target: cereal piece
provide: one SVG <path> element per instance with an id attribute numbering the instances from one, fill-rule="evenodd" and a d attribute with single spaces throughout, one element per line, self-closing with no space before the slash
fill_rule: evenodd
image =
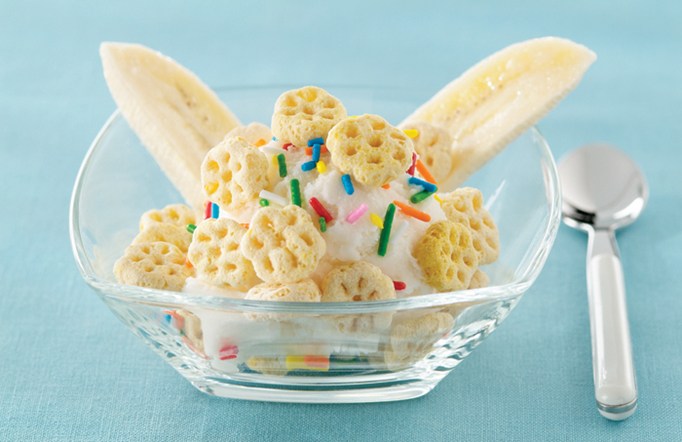
<path id="1" fill-rule="evenodd" d="M 294 282 L 308 277 L 315 269 L 326 250 L 326 245 L 324 240 L 313 223 L 309 214 L 303 209 L 297 206 L 291 205 L 282 208 L 276 208 L 271 206 L 260 209 L 252 218 L 249 229 L 241 242 L 240 248 L 246 257 L 251 260 L 257 275 L 266 282 Z"/>
<path id="2" fill-rule="evenodd" d="M 285 302 L 320 302 L 321 295 L 320 290 L 315 282 L 310 279 L 305 279 L 300 281 L 291 283 L 262 283 L 251 288 L 246 295 L 244 299 L 249 300 L 274 301 Z"/>
<path id="3" fill-rule="evenodd" d="M 415 246 L 412 253 L 421 267 L 425 282 L 440 291 L 467 289 L 478 266 L 478 254 L 473 245 L 470 230 L 464 225 L 450 221 L 444 220 L 432 224 Z"/>
<path id="4" fill-rule="evenodd" d="M 431 173 L 437 182 L 444 182 L 449 176 L 452 170 L 453 163 L 452 156 L 452 150 L 453 138 L 448 132 L 441 128 L 432 125 L 426 122 L 415 122 L 402 125 L 401 128 L 405 130 L 417 130 L 417 135 L 412 138 L 415 150 L 419 154 L 420 158 Z"/>
<path id="5" fill-rule="evenodd" d="M 203 354 L 204 350 L 203 332 L 200 318 L 189 311 L 185 310 L 175 310 L 174 315 L 180 332 L 186 339 L 193 350 Z"/>
<path id="6" fill-rule="evenodd" d="M 370 301 L 392 299 L 396 297 L 395 290 L 392 280 L 375 265 L 362 261 L 338 266 L 325 275 L 321 282 L 322 302 L 339 302 Z"/>
<path id="7" fill-rule="evenodd" d="M 479 189 L 464 187 L 440 196 L 443 201 L 441 206 L 447 218 L 451 221 L 461 223 L 470 228 L 474 247 L 478 253 L 480 266 L 494 262 L 499 257 L 499 233 L 496 225 L 491 215 L 483 206 L 483 198 Z"/>
<path id="8" fill-rule="evenodd" d="M 241 290 L 246 290 L 259 282 L 258 278 L 250 261 L 244 257 L 239 248 L 241 240 L 246 232 L 246 228 L 232 220 L 224 218 L 220 219 L 208 219 L 199 224 L 195 230 L 188 254 L 188 258 L 197 271 L 197 275 L 203 280 L 217 286 L 229 287 Z"/>
<path id="9" fill-rule="evenodd" d="M 177 225 L 165 223 L 155 223 L 151 224 L 143 230 L 133 239 L 132 244 L 148 243 L 155 242 L 165 242 L 173 244 L 186 254 L 192 238 L 192 234 L 187 231 L 186 226 L 181 227 Z"/>
<path id="10" fill-rule="evenodd" d="M 185 265 L 185 255 L 182 251 L 172 244 L 164 242 L 152 242 L 132 245 L 127 248 L 123 256 L 114 264 L 114 273 L 118 281 L 123 284 L 134 285 L 142 287 L 180 291 L 184 285 L 186 278 L 192 275 L 192 269 Z"/>
<path id="11" fill-rule="evenodd" d="M 414 150 L 412 141 L 400 130 L 392 126 L 380 116 L 366 114 L 356 118 L 347 118 L 338 123 L 329 133 L 327 144 L 333 163 L 344 173 L 349 173 L 355 180 L 366 185 L 379 187 L 395 179 L 404 173 L 411 164 L 412 154 Z"/>
<path id="12" fill-rule="evenodd" d="M 263 374 L 272 375 L 283 376 L 288 373 L 285 360 L 283 357 L 257 356 L 252 356 L 245 362 L 249 369 L 259 372 Z"/>
<path id="13" fill-rule="evenodd" d="M 251 146 L 258 147 L 266 144 L 272 139 L 272 134 L 269 128 L 264 124 L 257 122 L 253 122 L 245 126 L 238 126 L 234 128 L 229 132 L 227 134 L 225 138 L 232 138 L 241 137 L 247 141 Z"/>
<path id="14" fill-rule="evenodd" d="M 489 278 L 487 274 L 478 268 L 472 277 L 472 278 L 469 284 L 468 289 L 473 289 L 487 287 L 489 283 Z"/>
<path id="15" fill-rule="evenodd" d="M 194 210 L 188 206 L 181 204 L 172 204 L 166 206 L 162 209 L 156 209 L 145 212 L 142 216 L 139 223 L 140 227 L 139 226 L 140 231 L 144 231 L 149 227 L 159 224 L 172 224 L 179 227 L 184 228 L 189 224 L 196 224 L 196 216 Z"/>
<path id="16" fill-rule="evenodd" d="M 443 312 L 436 312 L 419 317 L 406 319 L 395 323 L 391 331 L 389 342 L 389 347 L 385 352 L 384 356 L 387 367 L 392 370 L 398 370 L 412 364 L 431 352 L 435 343 L 449 333 L 454 324 L 454 319 L 450 314 Z"/>
<path id="17" fill-rule="evenodd" d="M 292 143 L 297 146 L 302 147 L 307 145 L 308 140 L 321 137 L 325 138 L 332 127 L 347 115 L 346 110 L 340 101 L 323 89 L 312 86 L 307 86 L 302 88 L 288 91 L 282 94 L 276 102 L 272 122 L 272 132 L 279 140 Z"/>
<path id="18" fill-rule="evenodd" d="M 208 152 L 201 166 L 201 177 L 204 190 L 208 199 L 216 203 L 226 210 L 233 210 L 241 208 L 245 203 L 258 198 L 258 193 L 268 185 L 268 164 L 267 157 L 259 150 L 251 148 L 247 141 L 242 138 L 227 138 Z"/>

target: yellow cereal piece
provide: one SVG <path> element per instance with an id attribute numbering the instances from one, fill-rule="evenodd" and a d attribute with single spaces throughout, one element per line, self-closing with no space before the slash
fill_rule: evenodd
<path id="1" fill-rule="evenodd" d="M 327 168 L 325 162 L 322 160 L 321 160 L 317 162 L 316 166 L 318 173 L 323 174 L 327 171 Z"/>
<path id="2" fill-rule="evenodd" d="M 194 210 L 188 206 L 181 204 L 172 204 L 164 207 L 165 208 L 151 210 L 144 213 L 139 221 L 140 231 L 142 231 L 154 225 L 161 224 L 172 224 L 184 229 L 189 224 L 196 224 L 196 218 Z"/>
<path id="3" fill-rule="evenodd" d="M 479 269 L 473 275 L 469 285 L 467 289 L 473 289 L 487 287 L 489 283 L 489 279 L 488 275 L 484 272 Z"/>
<path id="4" fill-rule="evenodd" d="M 396 297 L 394 286 L 391 278 L 386 275 L 375 265 L 362 261 L 359 261 L 338 266 L 333 269 L 323 278 L 321 283 L 322 297 L 322 302 L 339 302 L 370 301 L 392 299 Z"/>
<path id="5" fill-rule="evenodd" d="M 478 254 L 473 245 L 470 230 L 461 224 L 450 221 L 444 220 L 432 224 L 413 248 L 412 254 L 416 259 L 422 270 L 424 282 L 441 291 L 467 289 L 479 264 Z"/>
<path id="6" fill-rule="evenodd" d="M 186 258 L 184 253 L 172 244 L 164 242 L 150 242 L 130 245 L 125 251 L 123 256 L 117 260 L 114 266 L 114 273 L 119 283 L 124 284 L 150 288 L 179 291 L 183 288 L 186 279 L 193 274 L 193 270 L 184 265 Z"/>
<path id="7" fill-rule="evenodd" d="M 216 203 L 222 208 L 228 210 L 240 209 L 248 202 L 258 198 L 258 193 L 268 185 L 268 170 L 267 157 L 259 150 L 254 148 L 243 138 L 227 138 L 213 148 L 207 153 L 201 166 L 201 178 L 207 199 Z"/>
<path id="8" fill-rule="evenodd" d="M 228 132 L 225 138 L 235 138 L 240 137 L 244 139 L 253 147 L 259 147 L 268 143 L 266 140 L 270 140 L 272 138 L 272 134 L 269 128 L 264 124 L 256 122 L 253 122 L 245 126 L 238 126 Z"/>
<path id="9" fill-rule="evenodd" d="M 479 189 L 464 187 L 449 193 L 440 195 L 443 201 L 441 206 L 448 220 L 465 225 L 470 229 L 474 248 L 478 251 L 480 265 L 488 264 L 494 262 L 499 257 L 499 234 L 498 229 L 492 217 L 483 204 L 483 197 Z"/>
<path id="10" fill-rule="evenodd" d="M 326 243 L 313 222 L 309 214 L 303 209 L 294 205 L 289 205 L 283 208 L 270 206 L 262 208 L 253 216 L 249 228 L 241 241 L 240 248 L 246 258 L 251 260 L 257 275 L 265 282 L 281 283 L 296 282 L 308 277 L 315 269 L 326 250 Z"/>
<path id="11" fill-rule="evenodd" d="M 262 283 L 251 288 L 247 293 L 245 299 L 250 300 L 275 301 L 284 302 L 320 302 L 321 296 L 320 290 L 315 282 L 310 279 L 304 279 L 300 281 L 291 283 Z"/>
<path id="12" fill-rule="evenodd" d="M 174 224 L 162 223 L 157 223 L 150 225 L 143 230 L 133 239 L 132 244 L 148 243 L 155 242 L 165 242 L 173 244 L 180 249 L 183 253 L 187 253 L 193 235 L 187 231 L 185 227 L 180 227 Z"/>
<path id="13" fill-rule="evenodd" d="M 284 142 L 290 142 L 299 147 L 306 147 L 308 140 L 320 137 L 326 138 L 329 131 L 337 122 L 346 117 L 346 109 L 340 101 L 323 89 L 313 86 L 307 86 L 302 88 L 288 91 L 282 94 L 276 102 L 272 120 L 272 132 L 280 140 Z"/>
<path id="14" fill-rule="evenodd" d="M 288 373 L 285 362 L 283 358 L 271 356 L 254 356 L 247 359 L 246 364 L 250 369 L 268 375 L 283 376 Z"/>
<path id="15" fill-rule="evenodd" d="M 445 130 L 425 122 L 418 122 L 414 123 L 408 123 L 401 126 L 404 131 L 413 141 L 415 150 L 423 163 L 433 176 L 437 182 L 443 182 L 450 176 L 453 166 L 453 156 L 452 152 L 453 142 L 452 136 Z"/>
<path id="16" fill-rule="evenodd" d="M 383 229 L 384 225 L 383 218 L 377 214 L 375 213 L 370 213 L 370 219 L 373 224 L 380 229 Z"/>
<path id="17" fill-rule="evenodd" d="M 200 318 L 191 312 L 189 311 L 180 309 L 173 312 L 173 314 L 176 318 L 180 318 L 181 324 L 180 331 L 189 342 L 193 349 L 203 354 L 204 350 L 203 332 Z"/>
<path id="18" fill-rule="evenodd" d="M 338 123 L 329 133 L 326 144 L 331 154 L 331 161 L 344 173 L 350 174 L 354 180 L 369 186 L 378 187 L 390 182 L 402 175 L 410 166 L 414 149 L 412 142 L 401 130 L 394 127 L 378 115 L 365 114 L 355 119 L 346 118 Z"/>
<path id="19" fill-rule="evenodd" d="M 436 312 L 413 318 L 398 319 L 393 322 L 389 341 L 389 345 L 385 352 L 384 357 L 387 367 L 392 370 L 398 370 L 411 365 L 431 352 L 434 348 L 434 344 L 448 334 L 454 326 L 454 319 L 450 314 L 443 312 Z"/>
<path id="20" fill-rule="evenodd" d="M 194 231 L 188 253 L 188 259 L 196 270 L 198 276 L 203 280 L 216 286 L 241 290 L 246 290 L 260 282 L 250 261 L 246 259 L 239 249 L 240 243 L 247 230 L 246 228 L 232 220 L 224 218 L 216 219 L 209 218 L 200 223 Z"/>

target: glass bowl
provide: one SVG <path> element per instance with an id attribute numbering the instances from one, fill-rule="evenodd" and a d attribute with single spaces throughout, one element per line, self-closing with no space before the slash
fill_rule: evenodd
<path id="1" fill-rule="evenodd" d="M 183 201 L 118 112 L 110 117 L 94 141 L 81 166 L 73 192 L 70 211 L 70 233 L 74 255 L 81 274 L 114 314 L 152 349 L 198 389 L 209 394 L 224 397 L 272 401 L 329 403 L 391 401 L 418 397 L 429 392 L 508 316 L 523 294 L 536 279 L 552 247 L 560 219 L 560 195 L 556 167 L 547 143 L 535 128 L 526 131 L 466 183 L 479 188 L 500 230 L 501 252 L 498 261 L 483 268 L 490 277 L 489 287 L 385 301 L 344 303 L 280 303 L 165 291 L 117 284 L 112 267 L 136 234 L 140 215 L 147 210 Z M 377 113 L 396 124 L 423 100 L 412 91 L 391 88 L 332 86 L 328 90 L 342 100 L 351 114 Z M 291 86 L 278 86 L 218 89 L 220 96 L 244 122 L 257 121 L 268 122 L 277 96 Z"/>

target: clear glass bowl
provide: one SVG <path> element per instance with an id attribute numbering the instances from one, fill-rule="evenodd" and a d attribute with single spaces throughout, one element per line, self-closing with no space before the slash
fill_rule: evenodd
<path id="1" fill-rule="evenodd" d="M 272 401 L 337 403 L 403 400 L 426 394 L 503 321 L 537 277 L 552 246 L 560 220 L 560 195 L 556 167 L 547 143 L 535 128 L 525 132 L 466 183 L 481 189 L 500 230 L 501 250 L 499 261 L 484 268 L 490 278 L 490 287 L 377 302 L 333 303 L 284 303 L 242 300 L 118 285 L 111 271 L 114 263 L 137 233 L 139 217 L 144 211 L 183 201 L 118 112 L 113 114 L 98 134 L 82 164 L 71 199 L 70 232 L 74 255 L 82 276 L 121 321 L 198 389 L 215 396 Z M 344 102 L 350 114 L 377 113 L 396 123 L 422 101 L 413 91 L 372 87 L 329 87 L 330 91 Z M 220 89 L 219 93 L 243 122 L 256 121 L 268 122 L 276 97 L 290 86 Z"/>

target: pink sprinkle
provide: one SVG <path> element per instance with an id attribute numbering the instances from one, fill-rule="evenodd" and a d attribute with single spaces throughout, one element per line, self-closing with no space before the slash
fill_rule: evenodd
<path id="1" fill-rule="evenodd" d="M 395 290 L 399 291 L 400 290 L 404 290 L 406 287 L 406 283 L 401 281 L 393 281 L 393 283 Z"/>
<path id="2" fill-rule="evenodd" d="M 413 152 L 412 155 L 412 161 L 411 165 L 407 171 L 408 174 L 414 176 L 415 172 L 416 162 L 417 158 L 417 154 Z"/>
<path id="3" fill-rule="evenodd" d="M 220 360 L 226 360 L 233 359 L 237 358 L 238 351 L 238 347 L 235 345 L 231 344 L 227 344 L 220 349 L 219 352 L 218 356 Z"/>
<path id="4" fill-rule="evenodd" d="M 354 223 L 367 212 L 368 208 L 368 206 L 364 203 L 354 210 L 346 217 L 346 221 L 347 221 L 352 224 Z"/>

